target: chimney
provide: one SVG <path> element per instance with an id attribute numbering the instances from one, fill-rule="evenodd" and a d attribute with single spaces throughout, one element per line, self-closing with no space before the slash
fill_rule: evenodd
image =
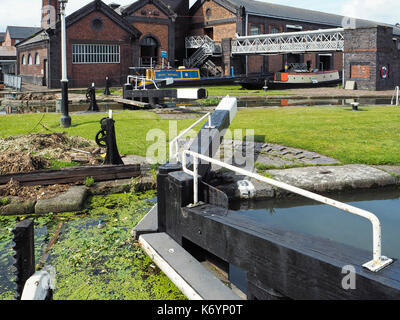
<path id="1" fill-rule="evenodd" d="M 55 24 L 60 20 L 60 4 L 58 0 L 42 0 L 42 8 L 41 21 L 41 25 L 42 29 L 55 28 Z"/>
<path id="2" fill-rule="evenodd" d="M 110 2 L 109 7 L 114 10 L 118 9 L 121 5 L 116 3 L 111 3 Z"/>

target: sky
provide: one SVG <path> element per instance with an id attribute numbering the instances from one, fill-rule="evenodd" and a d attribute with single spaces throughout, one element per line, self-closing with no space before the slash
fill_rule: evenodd
<path id="1" fill-rule="evenodd" d="M 299 0 L 268 0 L 267 2 L 308 9 L 343 15 L 345 16 L 365 19 L 393 24 L 400 23 L 400 1 L 398 0 Z M 21 26 L 29 26 L 40 27 L 41 7 L 42 0 L 0 0 L 0 32 L 4 32 L 8 25 Z M 93 0 L 69 0 L 67 6 L 67 15 L 77 10 Z M 108 4 L 113 2 L 125 5 L 135 2 L 134 0 L 102 0 Z M 189 0 L 192 5 L 196 0 Z"/>

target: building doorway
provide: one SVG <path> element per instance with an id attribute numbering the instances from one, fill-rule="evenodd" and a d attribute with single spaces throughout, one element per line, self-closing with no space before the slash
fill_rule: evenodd
<path id="1" fill-rule="evenodd" d="M 43 68 L 43 86 L 47 86 L 48 73 L 47 71 L 48 69 L 47 65 L 48 61 L 47 59 L 44 59 Z"/>
<path id="2" fill-rule="evenodd" d="M 321 71 L 325 71 L 332 70 L 333 66 L 333 54 L 318 54 L 318 67 Z"/>
<path id="3" fill-rule="evenodd" d="M 148 35 L 150 36 L 145 36 L 140 42 L 141 50 L 140 57 L 140 64 L 141 66 L 150 67 L 154 67 L 157 65 L 158 61 L 158 53 L 160 45 L 159 41 L 153 36 Z"/>
<path id="4" fill-rule="evenodd" d="M 213 40 L 214 40 L 214 28 L 212 27 L 208 27 L 210 28 L 204 28 L 204 32 L 206 36 L 207 36 Z"/>

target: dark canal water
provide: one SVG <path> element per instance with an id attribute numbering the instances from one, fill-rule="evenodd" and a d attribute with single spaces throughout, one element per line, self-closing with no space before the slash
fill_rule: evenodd
<path id="1" fill-rule="evenodd" d="M 372 256 L 372 227 L 369 221 L 361 217 L 350 214 L 335 208 L 302 198 L 281 201 L 275 200 L 268 201 L 232 203 L 231 208 L 259 224 L 277 227 L 328 239 L 362 249 L 370 251 Z M 388 189 L 384 190 L 371 190 L 355 193 L 345 193 L 338 195 L 327 195 L 331 198 L 374 213 L 380 219 L 382 227 L 382 254 L 391 258 L 400 259 L 400 189 Z M 244 272 L 232 265 L 230 271 L 231 281 L 244 292 L 246 292 L 246 276 Z"/>
<path id="2" fill-rule="evenodd" d="M 371 223 L 363 218 L 326 205 L 302 198 L 280 201 L 276 200 L 247 203 L 233 203 L 232 208 L 255 222 L 308 234 L 328 239 L 358 248 L 372 251 L 372 230 Z M 381 220 L 382 228 L 383 254 L 390 257 L 400 259 L 400 189 L 387 189 L 383 191 L 370 190 L 360 193 L 351 193 L 327 196 L 334 199 L 374 213 Z"/>

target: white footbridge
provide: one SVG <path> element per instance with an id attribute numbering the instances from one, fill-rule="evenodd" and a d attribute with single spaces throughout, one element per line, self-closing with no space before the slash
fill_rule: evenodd
<path id="1" fill-rule="evenodd" d="M 344 51 L 344 28 L 336 28 L 334 29 L 324 29 L 311 31 L 271 34 L 248 36 L 240 36 L 232 40 L 232 54 L 237 55 L 243 54 L 247 55 L 252 54 L 273 54 L 296 53 L 321 52 Z"/>
<path id="2" fill-rule="evenodd" d="M 300 53 L 317 52 L 344 52 L 344 28 L 335 28 L 333 29 L 322 29 L 310 31 L 293 32 L 285 33 L 268 34 L 249 36 L 238 36 L 232 40 L 232 55 L 272 54 Z M 190 37 L 186 39 L 186 48 L 197 48 L 202 47 L 208 49 L 213 48 L 211 39 L 206 36 L 204 37 Z"/>

